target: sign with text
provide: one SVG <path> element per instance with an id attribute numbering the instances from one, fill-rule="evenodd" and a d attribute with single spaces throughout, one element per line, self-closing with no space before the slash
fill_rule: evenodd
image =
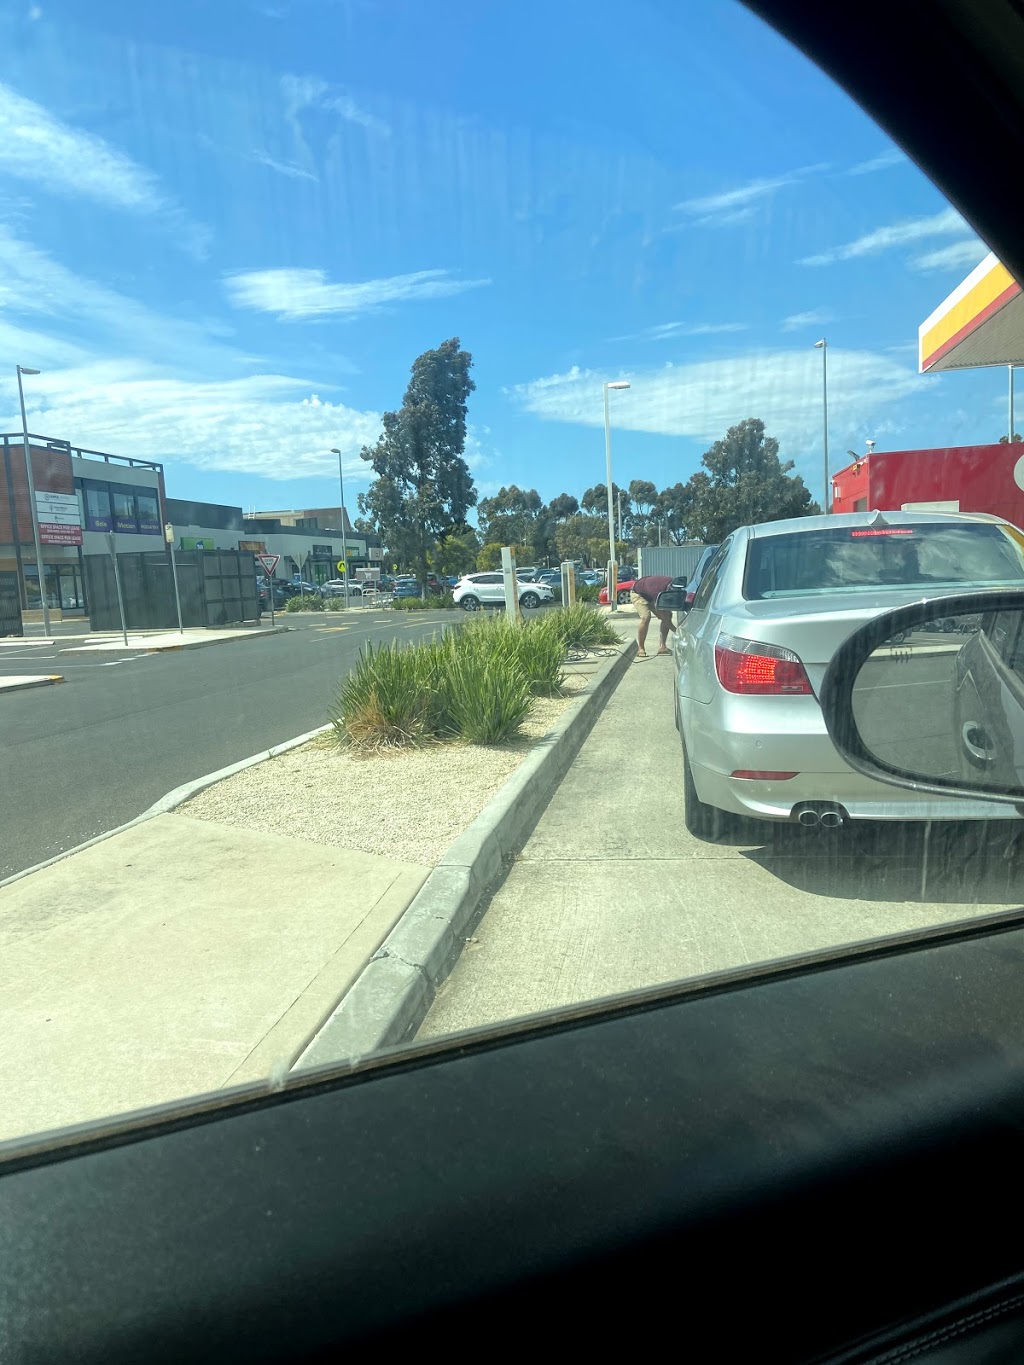
<path id="1" fill-rule="evenodd" d="M 257 560 L 261 565 L 267 577 L 272 578 L 281 556 L 277 554 L 263 553 L 256 556 Z"/>
<path id="2" fill-rule="evenodd" d="M 77 494 L 36 491 L 35 497 L 37 522 L 39 530 L 40 542 L 44 544 L 75 546 L 82 544 L 81 516 Z"/>

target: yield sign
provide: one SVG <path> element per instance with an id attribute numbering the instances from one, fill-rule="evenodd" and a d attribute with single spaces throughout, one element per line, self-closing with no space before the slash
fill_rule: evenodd
<path id="1" fill-rule="evenodd" d="M 256 557 L 262 566 L 267 576 L 272 578 L 277 565 L 280 559 L 280 554 L 258 554 Z"/>

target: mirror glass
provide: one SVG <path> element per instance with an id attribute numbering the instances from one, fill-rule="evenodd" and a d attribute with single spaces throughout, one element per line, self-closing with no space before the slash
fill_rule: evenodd
<path id="1" fill-rule="evenodd" d="M 872 758 L 919 780 L 948 782 L 981 790 L 1024 791 L 1024 609 L 1015 609 L 934 619 L 895 635 L 876 648 L 860 667 L 852 693 L 853 717 L 862 742 Z"/>

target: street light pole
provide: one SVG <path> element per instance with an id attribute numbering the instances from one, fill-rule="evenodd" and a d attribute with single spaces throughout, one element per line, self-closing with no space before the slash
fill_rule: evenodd
<path id="1" fill-rule="evenodd" d="M 344 584 L 344 599 L 345 609 L 349 608 L 349 561 L 345 523 L 344 491 L 342 457 L 341 451 L 337 448 L 331 448 L 331 452 L 338 456 L 339 487 L 341 503 L 340 515 L 342 539 L 342 557 L 345 563 Z"/>
<path id="2" fill-rule="evenodd" d="M 1008 441 L 1011 445 L 1014 441 L 1015 420 L 1014 407 L 1014 367 L 1011 363 L 1008 368 Z"/>
<path id="3" fill-rule="evenodd" d="M 826 514 L 831 513 L 831 490 L 829 464 L 828 435 L 828 402 L 827 379 L 827 339 L 823 338 L 814 344 L 814 348 L 822 350 L 823 416 L 823 484 L 824 498 L 823 509 Z"/>
<path id="4" fill-rule="evenodd" d="M 615 541 L 615 524 L 613 502 L 613 492 L 611 454 L 611 435 L 609 401 L 609 389 L 621 390 L 630 389 L 630 384 L 626 381 L 604 382 L 603 389 L 606 466 L 606 481 L 609 551 L 609 565 L 607 589 L 610 611 L 614 613 L 617 609 L 617 584 L 612 584 L 612 565 L 616 562 Z"/>
<path id="5" fill-rule="evenodd" d="M 44 635 L 48 637 L 51 631 L 49 611 L 46 595 L 45 569 L 43 561 L 35 497 L 35 492 L 31 461 L 28 427 L 22 379 L 23 375 L 38 375 L 41 371 L 19 365 L 16 366 L 23 434 L 23 443 L 29 506 L 43 618 Z"/>

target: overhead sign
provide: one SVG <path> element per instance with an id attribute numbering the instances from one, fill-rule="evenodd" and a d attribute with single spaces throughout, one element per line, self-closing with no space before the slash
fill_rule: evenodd
<path id="1" fill-rule="evenodd" d="M 280 559 L 280 555 L 276 554 L 265 553 L 256 555 L 256 557 L 268 577 L 273 577 L 277 565 Z"/>
<path id="2" fill-rule="evenodd" d="M 257 554 L 266 553 L 266 545 L 265 540 L 245 540 L 239 539 L 238 546 L 239 551 L 249 551 Z"/>
<path id="3" fill-rule="evenodd" d="M 81 514 L 77 495 L 73 494 L 42 491 L 36 491 L 35 495 L 37 524 L 39 529 L 40 542 L 45 544 L 77 546 L 82 544 Z"/>
<path id="4" fill-rule="evenodd" d="M 338 560 L 336 564 L 337 571 L 340 573 L 346 573 L 346 560 Z"/>

